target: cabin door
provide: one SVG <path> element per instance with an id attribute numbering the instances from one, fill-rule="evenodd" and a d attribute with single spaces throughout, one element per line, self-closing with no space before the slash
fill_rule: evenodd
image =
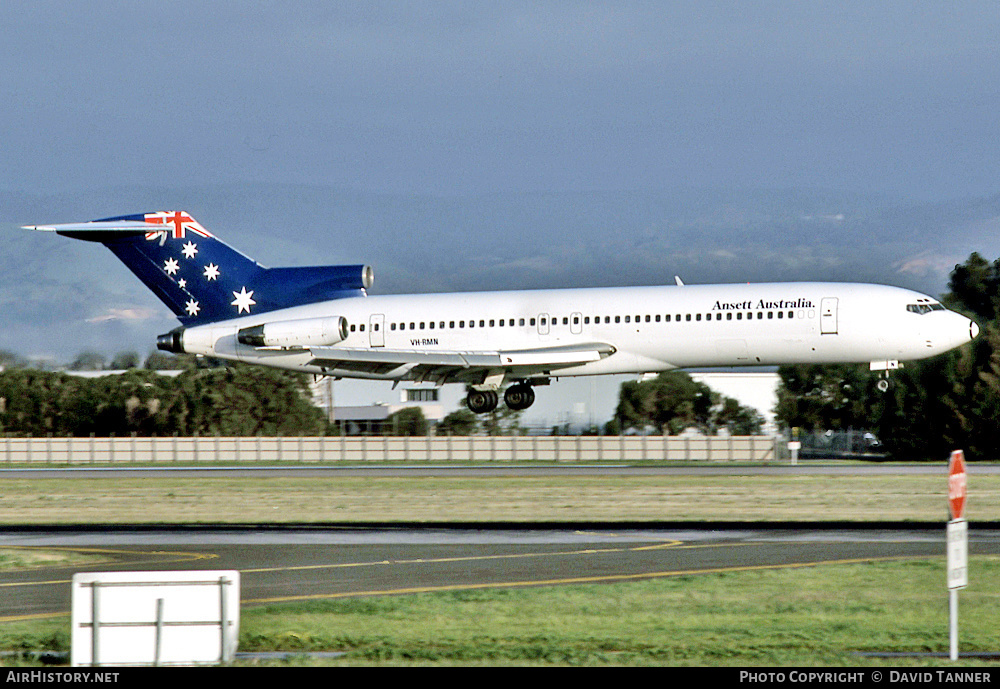
<path id="1" fill-rule="evenodd" d="M 821 301 L 820 317 L 821 321 L 821 334 L 838 334 L 838 298 L 823 298 Z"/>
<path id="2" fill-rule="evenodd" d="M 384 335 L 385 317 L 383 314 L 373 314 L 370 318 L 369 328 L 370 334 L 370 347 L 383 347 L 385 343 Z"/>

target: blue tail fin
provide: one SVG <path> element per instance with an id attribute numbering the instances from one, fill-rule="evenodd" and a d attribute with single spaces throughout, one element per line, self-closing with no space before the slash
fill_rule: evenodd
<path id="1" fill-rule="evenodd" d="M 195 325 L 342 297 L 364 295 L 371 282 L 371 269 L 363 265 L 268 269 L 217 239 L 188 214 L 180 211 L 170 211 L 121 216 L 84 223 L 31 227 L 104 244 L 150 289 L 164 302 L 184 325 Z"/>

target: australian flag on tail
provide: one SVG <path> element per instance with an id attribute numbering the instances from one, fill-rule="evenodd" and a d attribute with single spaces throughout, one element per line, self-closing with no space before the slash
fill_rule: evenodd
<path id="1" fill-rule="evenodd" d="M 341 265 L 310 267 L 266 268 L 218 239 L 184 211 L 160 211 L 120 216 L 82 223 L 26 227 L 104 244 L 150 289 L 164 302 L 184 325 L 200 325 L 305 304 L 352 296 L 364 296 L 372 280 L 372 268 L 362 265 Z"/>

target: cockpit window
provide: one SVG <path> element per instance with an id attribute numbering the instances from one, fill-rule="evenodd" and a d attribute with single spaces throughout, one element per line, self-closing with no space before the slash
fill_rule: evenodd
<path id="1" fill-rule="evenodd" d="M 935 311 L 941 311 L 946 310 L 942 304 L 935 302 L 921 302 L 916 304 L 910 304 L 906 306 L 907 311 L 913 313 L 921 315 Z"/>

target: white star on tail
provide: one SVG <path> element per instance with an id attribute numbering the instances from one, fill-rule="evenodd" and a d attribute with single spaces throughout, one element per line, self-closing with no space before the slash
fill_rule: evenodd
<path id="1" fill-rule="evenodd" d="M 243 286 L 240 293 L 233 292 L 235 299 L 230 304 L 238 307 L 238 313 L 243 313 L 245 309 L 246 313 L 250 313 L 250 307 L 257 303 L 252 298 L 254 291 L 247 292 L 245 286 Z"/>
<path id="2" fill-rule="evenodd" d="M 164 271 L 169 275 L 173 275 L 177 273 L 179 269 L 179 263 L 172 257 L 165 260 L 164 265 Z"/>
<path id="3" fill-rule="evenodd" d="M 208 281 L 212 281 L 216 279 L 220 274 L 219 268 L 214 264 L 210 264 L 204 268 L 204 275 Z"/>
<path id="4" fill-rule="evenodd" d="M 194 257 L 198 252 L 197 247 L 195 243 L 189 241 L 189 242 L 183 245 L 182 252 L 186 258 L 190 259 Z"/>
<path id="5" fill-rule="evenodd" d="M 190 299 L 186 304 L 186 310 L 189 315 L 193 316 L 197 315 L 200 310 L 200 307 L 197 301 Z"/>

